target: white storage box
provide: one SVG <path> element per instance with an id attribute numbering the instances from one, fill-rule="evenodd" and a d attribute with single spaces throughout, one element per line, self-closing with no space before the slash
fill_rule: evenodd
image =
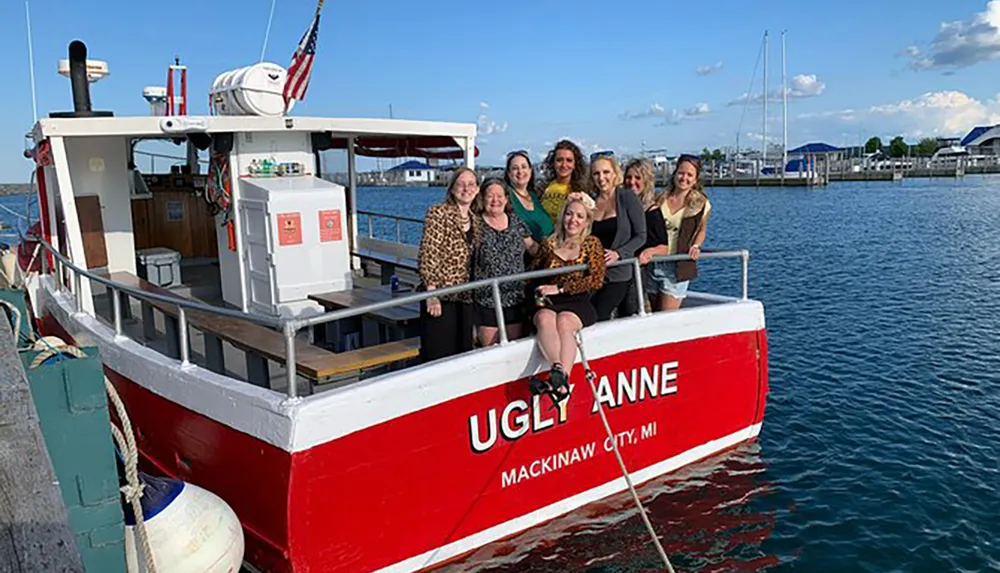
<path id="1" fill-rule="evenodd" d="M 161 287 L 169 287 L 181 284 L 180 263 L 181 255 L 177 252 L 166 248 L 159 247 L 136 251 L 137 263 L 137 269 L 139 277 L 151 283 Z"/>
<path id="2" fill-rule="evenodd" d="M 318 305 L 308 300 L 308 295 L 352 289 L 347 220 L 345 187 L 311 176 L 300 177 L 240 178 L 239 225 L 242 242 L 249 311 L 269 315 L 294 316 L 319 311 Z"/>

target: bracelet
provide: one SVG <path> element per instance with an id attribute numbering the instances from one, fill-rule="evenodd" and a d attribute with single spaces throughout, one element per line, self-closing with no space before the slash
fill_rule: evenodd
<path id="1" fill-rule="evenodd" d="M 696 249 L 701 250 L 701 246 L 698 244 L 693 244 L 691 247 L 691 249 Z"/>

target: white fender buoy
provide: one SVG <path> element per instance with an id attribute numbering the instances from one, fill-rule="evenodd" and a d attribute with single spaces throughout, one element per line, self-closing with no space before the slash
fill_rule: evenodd
<path id="1" fill-rule="evenodd" d="M 245 549 L 242 527 L 234 511 L 218 496 L 207 490 L 183 481 L 160 478 L 140 473 L 140 481 L 144 486 L 141 502 L 145 527 L 157 573 L 239 573 Z M 145 561 L 137 545 L 135 519 L 129 503 L 122 505 L 125 513 L 125 539 L 127 568 L 130 573 L 146 573 Z"/>
<path id="2" fill-rule="evenodd" d="M 17 281 L 16 269 L 17 265 L 17 257 L 15 253 L 8 249 L 4 249 L 0 258 L 0 283 L 0 287 L 5 288 L 17 288 L 20 286 Z"/>

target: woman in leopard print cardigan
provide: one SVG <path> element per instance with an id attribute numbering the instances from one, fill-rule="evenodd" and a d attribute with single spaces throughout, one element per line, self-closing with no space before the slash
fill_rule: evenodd
<path id="1" fill-rule="evenodd" d="M 471 216 L 470 207 L 479 192 L 478 180 L 474 171 L 468 168 L 460 168 L 453 176 L 443 202 L 430 207 L 426 213 L 418 263 L 423 288 L 429 290 L 462 284 L 469 281 L 472 253 L 479 239 L 478 218 Z M 421 307 L 421 356 L 423 363 L 471 350 L 474 346 L 473 329 L 473 317 L 470 291 L 457 294 L 429 298 Z"/>

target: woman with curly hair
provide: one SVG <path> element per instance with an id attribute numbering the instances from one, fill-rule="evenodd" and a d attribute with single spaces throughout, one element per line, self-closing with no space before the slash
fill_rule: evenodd
<path id="1" fill-rule="evenodd" d="M 672 262 L 657 261 L 651 265 L 647 274 L 648 293 L 657 299 L 653 307 L 661 311 L 677 310 L 686 296 L 689 281 L 698 275 L 697 263 L 706 235 L 707 223 L 712 207 L 706 195 L 700 178 L 701 166 L 699 158 L 691 155 L 681 155 L 665 190 L 658 198 L 656 205 L 657 216 L 647 217 L 649 228 L 645 248 L 639 255 L 640 263 L 646 265 L 655 256 L 688 254 L 692 260 Z"/>
<path id="2" fill-rule="evenodd" d="M 573 192 L 587 193 L 589 186 L 588 182 L 589 170 L 581 150 L 576 144 L 568 140 L 560 140 L 549 153 L 544 161 L 543 168 L 546 184 L 541 197 L 542 206 L 549 215 L 555 228 L 562 224 L 559 220 L 567 196 Z"/>
<path id="3" fill-rule="evenodd" d="M 591 294 L 603 285 L 606 270 L 604 252 L 601 242 L 590 234 L 594 216 L 594 201 L 584 193 L 571 193 L 564 203 L 559 224 L 554 234 L 540 245 L 531 269 L 552 269 L 585 264 L 587 269 L 540 280 L 544 283 L 535 287 L 535 300 L 537 309 L 534 315 L 534 323 L 537 330 L 536 341 L 543 356 L 552 366 L 548 381 L 536 376 L 531 378 L 530 389 L 533 394 L 548 393 L 555 404 L 561 402 L 569 396 L 568 378 L 576 360 L 576 331 L 597 321 L 597 313 L 591 301 Z"/>

